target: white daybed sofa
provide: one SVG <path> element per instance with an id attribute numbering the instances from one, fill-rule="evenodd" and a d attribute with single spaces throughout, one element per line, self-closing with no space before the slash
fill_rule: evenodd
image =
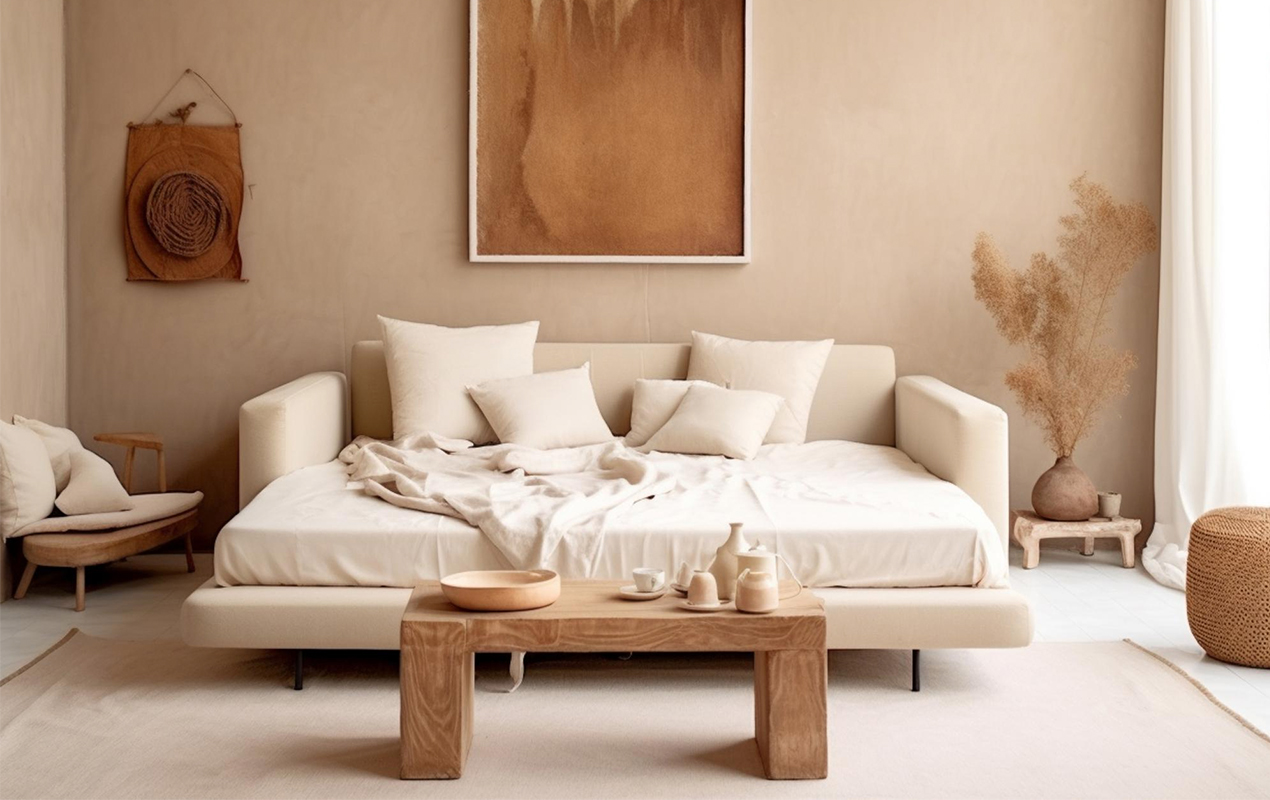
<path id="1" fill-rule="evenodd" d="M 831 353 L 812 407 L 807 440 L 840 440 L 895 447 L 937 477 L 958 486 L 981 507 L 996 530 L 1002 552 L 1008 551 L 1008 427 L 1004 411 L 925 375 L 896 378 L 893 351 L 883 346 L 836 345 Z M 220 585 L 215 577 L 188 597 L 181 614 L 183 638 L 192 646 L 285 649 L 398 649 L 400 619 L 412 589 L 369 585 Z M 272 482 L 301 470 L 333 461 L 354 434 L 391 439 L 390 396 L 382 342 L 360 342 L 353 347 L 349 377 L 337 372 L 312 373 L 246 402 L 240 412 L 240 507 L 245 507 Z M 816 588 L 826 605 L 830 649 L 1004 648 L 1028 645 L 1032 637 L 1032 616 L 1025 597 L 1007 588 L 935 586 L 920 588 Z M 599 407 L 616 435 L 628 431 L 632 390 L 636 378 L 684 378 L 690 349 L 686 344 L 601 344 L 539 343 L 534 352 L 538 372 L 590 364 Z M 314 516 L 290 515 L 284 541 L 301 541 Z M 223 565 L 225 532 L 217 545 L 218 575 Z M 418 515 L 360 495 L 355 502 L 379 503 L 398 512 Z M 278 502 L 271 489 L 255 503 Z M 224 529 L 233 530 L 242 513 Z M 295 559 L 314 558 L 312 550 Z"/>

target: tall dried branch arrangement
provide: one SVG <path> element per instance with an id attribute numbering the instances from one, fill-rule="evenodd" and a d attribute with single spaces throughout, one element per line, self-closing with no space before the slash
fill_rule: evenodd
<path id="1" fill-rule="evenodd" d="M 1039 424 L 1056 456 L 1070 456 L 1079 442 L 1092 430 L 1098 413 L 1110 398 L 1128 393 L 1127 373 L 1137 365 L 1132 352 L 1116 350 L 1099 340 L 1106 331 L 1111 297 L 1138 259 L 1156 250 L 1158 230 L 1147 208 L 1141 203 L 1118 204 L 1104 187 L 1081 176 L 1071 183 L 1078 212 L 1060 218 L 1062 229 L 1057 260 L 1044 253 L 1035 253 L 1026 271 L 1013 270 L 988 233 L 980 233 L 975 242 L 972 275 L 976 297 L 985 304 L 1008 343 L 1025 345 L 1029 357 L 1006 374 L 1005 383 L 1017 397 L 1026 416 Z"/>

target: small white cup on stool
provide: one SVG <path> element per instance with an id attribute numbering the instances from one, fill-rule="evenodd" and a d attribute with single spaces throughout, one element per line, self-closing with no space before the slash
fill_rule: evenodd
<path id="1" fill-rule="evenodd" d="M 638 568 L 633 571 L 633 578 L 636 590 L 643 593 L 661 591 L 665 585 L 665 574 L 663 570 L 654 568 Z"/>
<path id="2" fill-rule="evenodd" d="M 691 581 L 694 571 L 693 567 L 686 561 L 682 561 L 676 576 L 676 582 L 677 586 L 685 590 L 687 589 Z"/>
<path id="3" fill-rule="evenodd" d="M 693 605 L 708 606 L 715 606 L 719 604 L 718 588 L 714 575 L 707 571 L 696 570 L 688 586 L 687 602 Z"/>

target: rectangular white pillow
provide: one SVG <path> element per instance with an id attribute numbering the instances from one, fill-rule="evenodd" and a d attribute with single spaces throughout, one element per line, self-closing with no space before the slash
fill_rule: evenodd
<path id="1" fill-rule="evenodd" d="M 56 493 L 53 469 L 46 449 L 39 435 L 25 427 L 0 422 L 0 536 L 5 538 L 26 525 L 45 518 L 53 511 Z"/>
<path id="2" fill-rule="evenodd" d="M 681 403 L 668 421 L 640 448 L 646 451 L 706 455 L 720 455 L 743 460 L 752 459 L 757 453 L 783 402 L 779 395 L 760 391 L 727 389 L 707 384 L 697 384 L 688 388 Z"/>
<path id="3" fill-rule="evenodd" d="M 637 379 L 634 386 L 630 430 L 625 439 L 625 443 L 631 447 L 640 447 L 671 418 L 691 386 L 705 382 L 680 380 L 656 379 Z"/>
<path id="4" fill-rule="evenodd" d="M 111 465 L 100 456 L 82 447 L 70 454 L 70 478 L 67 486 L 56 498 L 56 507 L 66 515 L 97 514 L 132 510 L 134 506 L 133 500 L 121 484 Z"/>
<path id="5" fill-rule="evenodd" d="M 765 443 L 801 443 L 805 441 L 811 406 L 823 371 L 834 342 L 830 339 L 815 341 L 746 341 L 693 331 L 688 372 L 688 379 L 707 381 L 727 388 L 770 392 L 781 396 L 785 402 L 765 439 Z"/>
<path id="6" fill-rule="evenodd" d="M 535 321 L 509 325 L 452 328 L 380 317 L 391 393 L 394 438 L 426 433 L 483 444 L 495 441 L 494 432 L 467 391 L 468 386 L 494 379 L 530 375 L 533 371 L 533 354 L 539 323 Z"/>
<path id="7" fill-rule="evenodd" d="M 580 446 L 608 441 L 614 438 L 599 410 L 590 377 L 589 362 L 578 368 L 489 381 L 467 389 L 501 441 L 539 449 L 550 449 Z"/>

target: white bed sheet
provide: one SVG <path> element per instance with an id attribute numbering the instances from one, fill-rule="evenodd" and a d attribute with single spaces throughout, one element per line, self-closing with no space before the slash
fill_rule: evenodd
<path id="1" fill-rule="evenodd" d="M 627 578 L 635 567 L 654 566 L 673 571 L 682 560 L 704 568 L 727 535 L 729 522 L 744 521 L 746 537 L 784 555 L 807 585 L 859 587 L 969 586 L 998 587 L 1007 585 L 1007 560 L 997 533 L 981 508 L 959 488 L 931 475 L 896 448 L 837 441 L 820 441 L 797 445 L 768 445 L 751 461 L 659 454 L 649 456 L 656 460 L 693 459 L 690 470 L 676 464 L 679 486 L 669 493 L 639 503 L 610 523 L 594 574 L 562 577 Z M 221 531 L 215 546 L 215 575 L 219 585 L 352 585 L 405 587 L 463 570 L 508 568 L 505 558 L 480 531 L 459 519 L 397 507 L 348 486 L 344 465 L 336 461 L 295 471 L 271 483 Z"/>

